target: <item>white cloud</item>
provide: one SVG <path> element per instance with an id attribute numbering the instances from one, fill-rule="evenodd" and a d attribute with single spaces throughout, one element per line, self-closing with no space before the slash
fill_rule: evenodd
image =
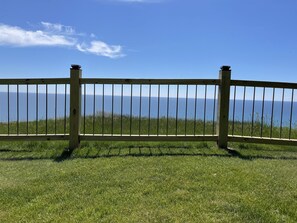
<path id="1" fill-rule="evenodd" d="M 101 41 L 92 41 L 89 46 L 86 44 L 85 43 L 81 44 L 77 44 L 77 49 L 82 52 L 86 52 L 91 53 L 97 55 L 105 56 L 111 58 L 116 58 L 124 56 L 122 53 L 122 47 L 118 45 L 108 45 L 105 43 Z"/>
<path id="2" fill-rule="evenodd" d="M 3 45 L 17 47 L 30 47 L 39 46 L 62 47 L 68 47 L 79 50 L 81 52 L 90 53 L 95 55 L 108 57 L 111 58 L 118 58 L 124 56 L 122 52 L 122 46 L 118 45 L 109 45 L 102 41 L 94 40 L 95 36 L 93 33 L 92 36 L 93 40 L 89 43 L 84 43 L 87 41 L 81 39 L 82 35 L 77 34 L 74 29 L 70 26 L 65 26 L 61 24 L 56 24 L 45 22 L 40 23 L 44 29 L 35 31 L 31 30 L 26 30 L 19 27 L 0 24 L 0 45 Z"/>
<path id="3" fill-rule="evenodd" d="M 0 45 L 7 45 L 23 47 L 30 46 L 71 46 L 75 44 L 75 40 L 72 38 L 66 37 L 62 35 L 50 34 L 40 30 L 34 31 L 30 31 L 17 27 L 0 24 Z"/>

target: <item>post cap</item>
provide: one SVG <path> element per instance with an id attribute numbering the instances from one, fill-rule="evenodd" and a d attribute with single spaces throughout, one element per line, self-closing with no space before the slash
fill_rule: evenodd
<path id="1" fill-rule="evenodd" d="M 222 66 L 221 69 L 221 71 L 230 71 L 231 66 Z"/>
<path id="2" fill-rule="evenodd" d="M 71 67 L 71 69 L 76 70 L 82 69 L 81 68 L 81 66 L 76 64 L 72 64 Z"/>

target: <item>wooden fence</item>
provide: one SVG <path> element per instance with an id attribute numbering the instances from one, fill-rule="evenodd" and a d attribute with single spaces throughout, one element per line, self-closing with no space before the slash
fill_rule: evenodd
<path id="1" fill-rule="evenodd" d="M 78 148 L 81 140 L 123 141 L 216 141 L 220 148 L 227 148 L 229 142 L 263 143 L 272 144 L 297 145 L 297 130 L 294 123 L 297 118 L 295 102 L 295 95 L 296 83 L 232 80 L 230 66 L 222 66 L 217 79 L 120 79 L 82 78 L 82 71 L 80 65 L 72 65 L 70 72 L 70 78 L 48 79 L 0 79 L 0 140 L 69 140 L 69 149 Z M 44 111 L 41 116 L 41 106 Z"/>

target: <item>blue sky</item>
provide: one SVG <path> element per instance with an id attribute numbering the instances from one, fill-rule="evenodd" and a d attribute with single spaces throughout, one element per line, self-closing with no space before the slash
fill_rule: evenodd
<path id="1" fill-rule="evenodd" d="M 163 78 L 217 78 L 219 68 L 222 64 L 232 66 L 232 75 L 234 79 L 247 79 L 297 82 L 297 0 L 280 1 L 272 0 L 248 0 L 244 1 L 232 0 L 132 0 L 49 0 L 45 1 L 35 0 L 3 0 L 1 4 L 0 23 L 0 47 L 1 77 L 68 77 L 70 64 L 76 63 L 82 65 L 84 77 Z"/>

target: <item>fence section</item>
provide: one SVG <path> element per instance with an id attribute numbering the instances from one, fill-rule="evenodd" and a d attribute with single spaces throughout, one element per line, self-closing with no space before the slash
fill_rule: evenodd
<path id="1" fill-rule="evenodd" d="M 25 140 L 51 140 L 68 139 L 69 131 L 69 79 L 65 78 L 66 79 L 0 79 L 0 139 L 5 140 L 14 140 L 18 139 Z"/>
<path id="2" fill-rule="evenodd" d="M 222 66 L 218 79 L 116 79 L 82 78 L 82 72 L 79 65 L 72 65 L 70 78 L 50 79 L 0 79 L 0 140 L 69 140 L 69 148 L 73 149 L 78 147 L 81 140 L 161 141 L 176 141 L 180 140 L 195 141 L 217 141 L 219 147 L 226 148 L 229 142 L 244 142 L 293 145 L 297 145 L 297 84 L 273 82 L 232 80 L 230 66 Z"/>
<path id="3" fill-rule="evenodd" d="M 104 140 L 108 139 L 119 140 L 180 140 L 181 138 L 187 140 L 217 140 L 215 128 L 216 122 L 216 108 L 218 80 L 208 79 L 201 80 L 197 79 L 189 80 L 145 79 L 82 79 L 81 134 L 82 139 Z"/>
<path id="4" fill-rule="evenodd" d="M 262 143 L 273 143 L 280 144 L 297 145 L 297 101 L 296 94 L 297 84 L 291 83 L 270 82 L 256 81 L 245 81 L 231 80 L 231 87 L 229 121 L 229 141 L 236 141 Z"/>

